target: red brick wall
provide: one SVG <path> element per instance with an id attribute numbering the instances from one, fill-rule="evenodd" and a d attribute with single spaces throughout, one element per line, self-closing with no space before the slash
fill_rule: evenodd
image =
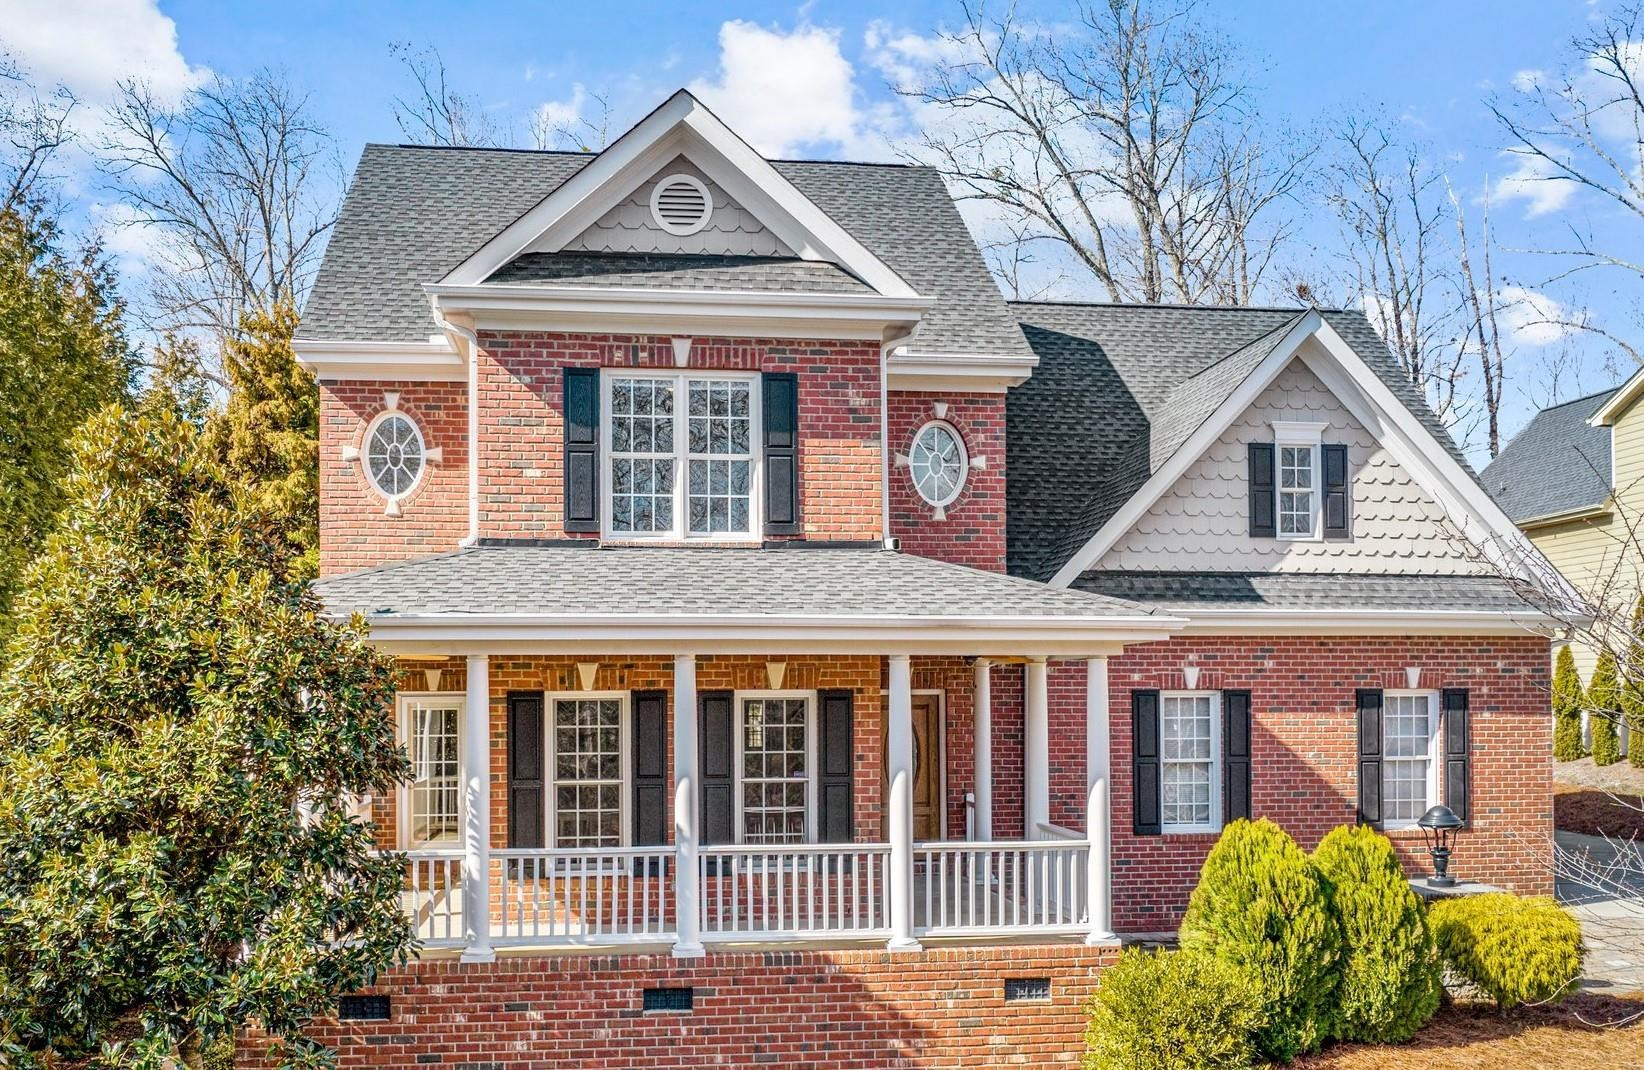
<path id="1" fill-rule="evenodd" d="M 467 533 L 467 416 L 465 383 L 324 381 L 320 383 L 320 545 L 322 574 L 329 575 L 453 549 Z M 398 392 L 398 407 L 417 423 L 429 448 L 440 447 L 444 460 L 430 465 L 422 481 L 402 503 L 403 516 L 391 517 L 384 513 L 385 500 L 371 488 L 360 461 L 344 461 L 343 447 L 362 448 L 365 428 L 384 409 L 387 392 Z"/>
<path id="2" fill-rule="evenodd" d="M 946 420 L 960 433 L 972 462 L 966 482 L 957 499 L 945 508 L 945 519 L 937 520 L 933 508 L 918 495 L 906 466 L 896 465 L 890 473 L 891 532 L 901 539 L 903 551 L 989 570 L 1003 571 L 1005 558 L 1006 462 L 1005 437 L 1005 399 L 1003 394 L 894 391 L 889 394 L 890 436 L 893 453 L 907 456 L 918 428 L 936 418 L 934 405 L 940 401 L 948 405 Z"/>
<path id="3" fill-rule="evenodd" d="M 648 367 L 674 371 L 672 340 L 666 337 L 575 334 L 481 332 L 480 407 L 481 535 L 489 538 L 563 538 L 563 367 Z M 690 355 L 690 368 L 797 373 L 800 377 L 800 482 L 803 537 L 808 539 L 875 540 L 880 539 L 879 350 L 873 343 L 769 339 L 695 338 Z"/>
<path id="4" fill-rule="evenodd" d="M 543 1067 L 574 1070 L 614 1067 L 736 1067 L 764 1065 L 801 1070 L 896 1067 L 960 1070 L 1002 1065 L 1073 1066 L 1083 1050 L 1084 1004 L 1116 951 L 1064 944 L 932 950 L 894 955 L 875 950 L 711 954 L 699 960 L 675 960 L 665 954 L 517 956 L 482 965 L 428 959 L 388 973 L 372 991 L 390 996 L 392 1017 L 386 1021 L 317 1021 L 312 1034 L 338 1052 L 342 1068 L 403 1067 L 424 1064 L 518 1070 Z M 691 985 L 695 991 L 694 1012 L 641 1012 L 643 989 Z M 1049 978 L 1051 1000 L 1005 1003 L 1002 985 L 1013 978 Z M 255 1034 L 242 1043 L 237 1065 L 247 1070 L 274 1066 Z"/>

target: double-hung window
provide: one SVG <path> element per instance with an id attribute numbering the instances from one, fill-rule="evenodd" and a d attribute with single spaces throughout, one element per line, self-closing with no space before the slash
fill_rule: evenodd
<path id="1" fill-rule="evenodd" d="M 737 373 L 670 374 L 650 371 L 607 373 L 606 437 L 610 455 L 605 530 L 615 538 L 750 539 L 755 536 L 759 386 L 757 376 Z"/>
<path id="2" fill-rule="evenodd" d="M 1165 692 L 1160 695 L 1159 723 L 1161 830 L 1167 833 L 1215 831 L 1220 827 L 1219 753 L 1220 749 L 1220 695 L 1214 692 Z"/>
<path id="3" fill-rule="evenodd" d="M 1407 692 L 1389 691 L 1384 694 L 1382 724 L 1382 815 L 1384 826 L 1411 827 L 1438 799 L 1438 694 L 1434 692 Z"/>
<path id="4" fill-rule="evenodd" d="M 1321 511 L 1320 465 L 1322 424 L 1274 423 L 1277 497 L 1277 536 L 1288 539 L 1310 539 L 1318 537 Z"/>
<path id="5" fill-rule="evenodd" d="M 624 745 L 626 694 L 600 694 L 553 697 L 550 706 L 551 767 L 553 776 L 549 827 L 556 847 L 597 848 L 622 846 L 624 833 L 625 759 L 628 748 Z"/>
<path id="6" fill-rule="evenodd" d="M 739 831 L 741 842 L 749 844 L 802 844 L 813 837 L 812 769 L 814 693 L 742 693 L 737 696 L 740 746 Z"/>
<path id="7" fill-rule="evenodd" d="M 410 848 L 448 846 L 460 843 L 462 835 L 462 777 L 460 751 L 464 698 L 451 695 L 413 695 L 400 697 L 401 730 L 412 764 L 412 782 L 401 793 L 402 842 Z"/>

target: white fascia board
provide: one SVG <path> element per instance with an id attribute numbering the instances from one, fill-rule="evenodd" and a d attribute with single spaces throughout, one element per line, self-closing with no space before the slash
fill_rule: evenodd
<path id="1" fill-rule="evenodd" d="M 1026 381 L 1039 363 L 1037 356 L 1009 356 L 990 354 L 952 354 L 915 352 L 902 348 L 892 352 L 886 362 L 889 388 L 893 390 L 938 390 L 982 392 L 1003 392 Z"/>
<path id="2" fill-rule="evenodd" d="M 1049 582 L 1049 586 L 1065 588 L 1096 563 L 1209 448 L 1240 414 L 1246 410 L 1288 364 L 1304 340 L 1325 325 L 1317 311 L 1309 311 L 1298 319 L 1281 343 L 1256 367 L 1122 506 L 1062 567 Z"/>
<path id="3" fill-rule="evenodd" d="M 293 350 L 300 365 L 309 370 L 319 379 L 442 381 L 460 381 L 466 378 L 466 361 L 446 340 L 422 342 L 293 339 Z"/>
<path id="4" fill-rule="evenodd" d="M 1589 425 L 1594 427 L 1611 426 L 1644 392 L 1644 369 L 1641 369 L 1625 382 L 1604 405 L 1599 408 L 1588 420 Z"/>
<path id="5" fill-rule="evenodd" d="M 915 297 L 914 289 L 804 195 L 690 93 L 681 89 L 577 172 L 454 269 L 441 281 L 461 285 L 478 284 L 552 231 L 561 245 L 644 181 L 671 156 L 682 151 L 791 246 L 804 258 L 836 261 L 885 296 Z"/>
<path id="6" fill-rule="evenodd" d="M 1582 520 L 1607 518 L 1613 515 L 1610 499 L 1597 505 L 1580 507 L 1529 518 L 1519 521 L 1518 526 L 1527 532 L 1533 528 L 1549 527 Z"/>
<path id="7" fill-rule="evenodd" d="M 1179 610 L 1190 622 L 1180 634 L 1188 637 L 1202 635 L 1378 635 L 1555 635 L 1569 626 L 1569 622 L 1530 610 L 1509 612 L 1395 610 L 1344 612 L 1338 609 L 1260 611 L 1240 608 L 1223 610 L 1207 609 Z"/>

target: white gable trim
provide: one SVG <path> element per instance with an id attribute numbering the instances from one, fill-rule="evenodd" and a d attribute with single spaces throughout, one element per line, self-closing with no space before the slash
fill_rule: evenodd
<path id="1" fill-rule="evenodd" d="M 1049 582 L 1051 587 L 1067 587 L 1101 558 L 1145 513 L 1188 469 L 1277 376 L 1288 363 L 1301 343 L 1322 325 L 1322 319 L 1316 311 L 1310 311 L 1298 319 L 1284 339 L 1193 432 L 1164 463 L 1079 550 L 1075 552 Z"/>
<path id="2" fill-rule="evenodd" d="M 1594 427 L 1613 426 L 1616 421 L 1644 392 L 1644 369 L 1641 369 L 1626 381 L 1588 420 L 1588 424 Z"/>
<path id="3" fill-rule="evenodd" d="M 555 249 L 580 233 L 677 155 L 684 154 L 803 258 L 835 262 L 857 275 L 884 297 L 916 297 L 914 289 L 804 195 L 691 94 L 681 89 L 545 198 L 488 241 L 440 281 L 453 285 L 477 285 L 528 248 Z"/>
<path id="4" fill-rule="evenodd" d="M 398 380 L 423 381 L 456 381 L 466 378 L 466 362 L 447 340 L 443 337 L 427 342 L 318 340 L 294 338 L 292 345 L 298 362 L 318 379 Z"/>
<path id="5" fill-rule="evenodd" d="M 1499 572 L 1546 585 L 1551 569 L 1518 528 L 1440 442 L 1317 312 L 1308 312 L 1276 348 L 1091 539 L 1052 577 L 1051 586 L 1066 587 L 1097 562 L 1187 471 L 1276 378 L 1293 357 L 1300 356 L 1304 363 L 1405 470 L 1432 496 L 1457 528 Z M 1319 343 L 1303 353 L 1303 344 L 1311 337 Z M 1574 597 L 1566 585 L 1559 593 Z"/>

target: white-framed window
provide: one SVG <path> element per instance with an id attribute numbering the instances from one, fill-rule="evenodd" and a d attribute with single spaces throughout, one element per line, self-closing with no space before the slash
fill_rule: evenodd
<path id="1" fill-rule="evenodd" d="M 390 501 L 400 501 L 415 488 L 427 467 L 427 450 L 421 430 L 411 418 L 396 408 L 382 412 L 372 420 L 365 433 L 362 460 L 365 473 L 373 489 Z"/>
<path id="2" fill-rule="evenodd" d="M 1319 537 L 1321 508 L 1321 438 L 1324 424 L 1274 423 L 1275 443 L 1277 535 L 1282 539 L 1311 539 Z"/>
<path id="3" fill-rule="evenodd" d="M 1161 692 L 1160 700 L 1160 800 L 1161 828 L 1164 833 L 1208 832 L 1220 829 L 1220 751 L 1221 747 L 1220 694 L 1208 691 Z"/>
<path id="4" fill-rule="evenodd" d="M 461 738 L 465 701 L 461 694 L 403 694 L 398 698 L 400 731 L 411 762 L 411 781 L 400 790 L 401 843 L 407 848 L 452 846 L 462 841 L 463 829 Z"/>
<path id="5" fill-rule="evenodd" d="M 1439 753 L 1439 694 L 1435 691 L 1385 691 L 1383 697 L 1382 726 L 1382 814 L 1384 827 L 1414 827 L 1416 822 L 1438 799 Z"/>
<path id="6" fill-rule="evenodd" d="M 550 842 L 555 847 L 599 848 L 624 846 L 628 826 L 626 811 L 628 795 L 628 696 L 621 692 L 592 692 L 548 696 L 547 708 L 551 786 L 548 794 Z"/>
<path id="7" fill-rule="evenodd" d="M 679 539 L 750 540 L 757 537 L 758 477 L 759 379 L 755 374 L 722 372 L 671 373 L 651 370 L 606 373 L 603 435 L 608 455 L 604 515 L 605 535 L 619 539 Z"/>
<path id="8" fill-rule="evenodd" d="M 926 503 L 939 508 L 949 505 L 959 496 L 968 473 L 968 455 L 961 437 L 952 425 L 940 420 L 926 423 L 915 434 L 908 456 L 910 476 L 917 492 Z"/>
<path id="9" fill-rule="evenodd" d="M 737 842 L 749 844 L 786 844 L 811 842 L 816 835 L 815 764 L 815 692 L 794 692 L 749 691 L 736 693 L 737 723 Z"/>

